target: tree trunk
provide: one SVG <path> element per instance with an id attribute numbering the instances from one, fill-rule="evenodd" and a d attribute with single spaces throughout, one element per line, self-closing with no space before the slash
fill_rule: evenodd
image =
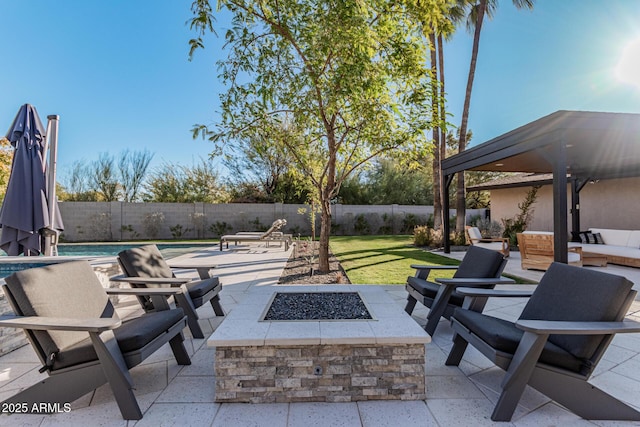
<path id="1" fill-rule="evenodd" d="M 331 229 L 331 221 L 332 217 L 330 199 L 321 201 L 321 222 L 319 246 L 318 269 L 321 272 L 326 272 L 330 271 L 329 262 L 329 241 Z"/>
<path id="2" fill-rule="evenodd" d="M 438 57 L 439 63 L 440 85 L 440 117 L 442 118 L 442 122 L 440 125 L 440 159 L 441 163 L 446 157 L 447 137 L 446 121 L 445 88 L 444 57 L 444 47 L 442 33 L 438 34 Z M 448 192 L 445 192 L 441 181 L 440 186 L 441 202 L 444 203 L 443 198 L 448 196 Z M 440 164 L 440 178 L 442 181 L 442 170 Z"/>
<path id="3" fill-rule="evenodd" d="M 430 50 L 431 71 L 432 101 L 432 114 L 433 128 L 432 132 L 434 149 L 432 166 L 433 172 L 434 215 L 434 229 L 440 229 L 442 225 L 442 210 L 441 187 L 441 160 L 440 156 L 441 152 L 440 147 L 442 141 L 440 140 L 439 123 L 442 118 L 438 116 L 440 111 L 438 101 L 438 82 L 436 40 L 434 30 L 429 34 Z"/>
<path id="4" fill-rule="evenodd" d="M 331 199 L 334 195 L 336 188 L 336 172 L 337 150 L 334 127 L 335 115 L 330 122 L 326 123 L 328 151 L 329 157 L 327 165 L 327 169 L 325 177 L 326 181 L 323 186 L 322 179 L 318 185 L 320 194 L 321 216 L 321 223 L 318 262 L 320 272 L 327 272 L 330 270 L 329 265 L 329 241 L 331 230 Z"/>
<path id="5" fill-rule="evenodd" d="M 478 7 L 478 11 L 474 34 L 472 53 L 464 103 L 459 138 L 458 152 L 462 152 L 466 149 L 466 145 L 468 118 L 470 106 L 470 102 L 476 66 L 481 30 L 487 3 L 487 0 L 481 0 Z M 465 191 L 464 172 L 460 172 L 458 175 L 456 205 L 457 216 L 456 227 L 457 233 L 462 233 L 464 230 L 466 211 L 465 200 Z"/>

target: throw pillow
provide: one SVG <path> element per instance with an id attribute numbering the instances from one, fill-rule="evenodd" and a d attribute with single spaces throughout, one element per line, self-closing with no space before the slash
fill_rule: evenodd
<path id="1" fill-rule="evenodd" d="M 595 243 L 598 244 L 604 244 L 603 238 L 602 237 L 600 233 L 594 233 L 593 235 L 595 239 Z"/>
<path id="2" fill-rule="evenodd" d="M 580 242 L 583 244 L 588 244 L 589 242 L 589 235 L 591 235 L 591 232 L 580 232 L 579 237 L 580 235 Z"/>

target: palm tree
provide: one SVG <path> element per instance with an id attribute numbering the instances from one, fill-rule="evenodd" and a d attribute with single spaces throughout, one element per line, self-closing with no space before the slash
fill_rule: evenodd
<path id="1" fill-rule="evenodd" d="M 433 121 L 435 125 L 433 129 L 434 153 L 432 165 L 433 173 L 434 213 L 434 228 L 439 229 L 442 224 L 442 199 L 444 195 L 441 186 L 441 162 L 446 156 L 446 142 L 447 138 L 446 119 L 444 59 L 444 49 L 443 36 L 449 38 L 453 33 L 455 28 L 464 16 L 464 8 L 455 3 L 450 6 L 446 12 L 444 20 L 438 22 L 437 27 L 433 28 L 429 36 L 429 40 L 431 48 L 432 88 L 434 93 L 433 102 Z"/>
<path id="2" fill-rule="evenodd" d="M 467 30 L 474 29 L 474 35 L 471 60 L 462 115 L 461 125 L 459 131 L 459 137 L 458 152 L 463 152 L 466 148 L 466 144 L 468 117 L 473 83 L 474 79 L 481 31 L 485 15 L 492 18 L 498 5 L 498 0 L 459 0 L 459 3 L 466 4 L 470 3 L 467 21 Z M 456 210 L 457 214 L 456 229 L 459 234 L 464 230 L 466 212 L 465 201 L 465 192 L 464 171 L 458 174 L 456 198 Z M 533 9 L 534 0 L 512 0 L 513 4 L 519 9 L 524 8 Z"/>

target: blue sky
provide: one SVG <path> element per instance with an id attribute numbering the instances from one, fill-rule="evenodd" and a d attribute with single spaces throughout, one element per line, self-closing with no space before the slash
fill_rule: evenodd
<path id="1" fill-rule="evenodd" d="M 74 161 L 93 161 L 104 151 L 116 156 L 125 149 L 148 150 L 155 154 L 152 166 L 168 162 L 190 165 L 211 151 L 209 143 L 191 138 L 190 128 L 196 123 L 212 124 L 216 121 L 219 93 L 225 89 L 217 78 L 215 62 L 224 55 L 222 38 L 207 37 L 207 49 L 197 52 L 193 61 L 188 62 L 188 40 L 194 35 L 185 23 L 190 17 L 191 0 L 120 0 L 98 1 L 60 0 L 0 0 L 0 15 L 3 24 L 0 45 L 0 133 L 5 133 L 22 103 L 34 104 L 44 122 L 49 114 L 60 114 L 59 180 L 64 179 Z M 510 0 L 500 0 L 496 17 L 484 23 L 468 128 L 474 132 L 472 144 L 477 144 L 560 109 L 640 113 L 640 69 L 638 59 L 630 63 L 639 69 L 629 72 L 639 78 L 637 85 L 619 81 L 615 70 L 625 46 L 640 38 L 640 0 L 537 0 L 533 11 L 515 9 Z M 461 28 L 446 46 L 445 63 L 450 121 L 459 126 L 472 44 L 471 35 Z M 227 17 L 220 15 L 216 25 L 221 35 L 229 25 Z"/>

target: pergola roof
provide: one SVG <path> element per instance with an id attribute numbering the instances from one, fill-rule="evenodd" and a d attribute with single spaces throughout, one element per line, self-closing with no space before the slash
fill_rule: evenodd
<path id="1" fill-rule="evenodd" d="M 579 193 L 581 186 L 586 180 L 640 176 L 640 114 L 569 111 L 560 110 L 442 161 L 442 175 L 444 187 L 448 187 L 455 173 L 468 170 L 539 173 L 551 173 L 553 178 L 554 222 L 554 244 L 556 248 L 567 247 L 567 176 L 571 176 L 572 186 L 573 226 L 579 226 Z M 566 251 L 556 251 L 555 260 L 567 263 Z M 444 215 L 444 233 L 449 236 L 450 227 L 448 215 Z M 449 201 L 447 197 L 443 201 L 445 212 L 449 210 Z M 444 252 L 449 252 L 450 242 L 446 238 Z"/>
<path id="2" fill-rule="evenodd" d="M 640 114 L 569 111 L 558 111 L 442 161 L 443 176 L 466 170 L 499 171 L 541 173 L 552 173 L 557 159 L 557 145 L 563 142 L 566 149 L 566 172 L 576 177 L 607 178 L 630 176 L 640 176 Z"/>

